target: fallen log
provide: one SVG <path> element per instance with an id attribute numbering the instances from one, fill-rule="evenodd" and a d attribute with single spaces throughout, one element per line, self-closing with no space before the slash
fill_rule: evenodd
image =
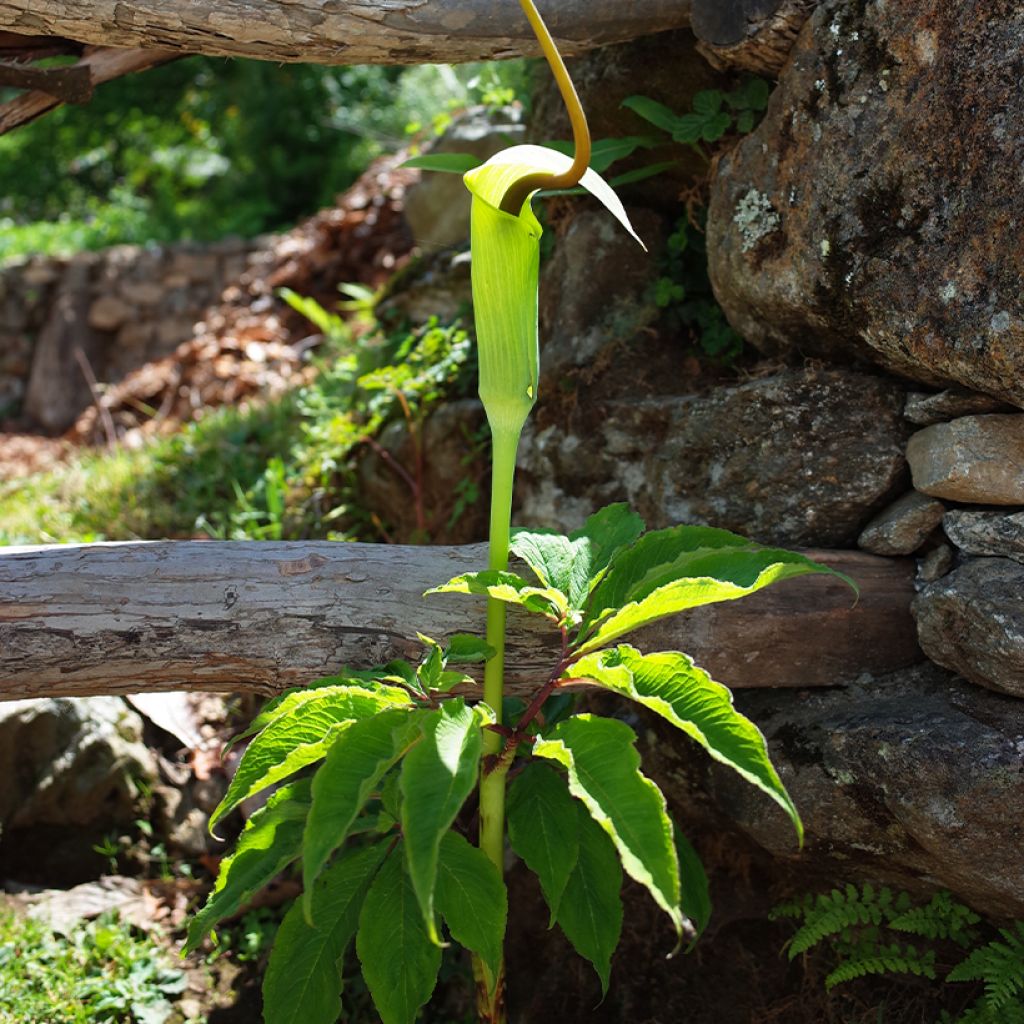
<path id="1" fill-rule="evenodd" d="M 147 0 L 130 4 L 93 0 L 0 0 L 0 28 L 30 36 L 52 36 L 96 45 L 171 50 L 176 52 L 306 63 L 345 64 L 454 63 L 540 54 L 539 47 L 518 4 L 510 0 L 500 3 L 489 0 L 349 0 L 329 4 L 316 0 Z M 689 24 L 689 0 L 632 0 L 626 5 L 613 0 L 549 0 L 542 11 L 564 55 Z"/>
<path id="2" fill-rule="evenodd" d="M 418 547 L 320 542 L 210 542 L 133 543 L 0 548 L 0 700 L 175 690 L 277 692 L 336 672 L 343 666 L 364 667 L 398 657 L 418 658 L 417 630 L 440 640 L 457 631 L 484 633 L 484 601 L 463 595 L 421 596 L 426 588 L 486 564 L 484 546 Z M 639 631 L 631 640 L 644 650 L 682 649 L 731 686 L 824 686 L 904 667 L 921 659 L 910 609 L 914 563 L 851 552 L 818 552 L 814 555 L 856 578 L 862 591 L 855 606 L 847 587 L 829 576 L 806 577 L 779 584 L 747 599 L 697 609 Z M 545 680 L 556 658 L 556 639 L 547 621 L 512 609 L 508 655 L 510 692 L 526 693 Z"/>

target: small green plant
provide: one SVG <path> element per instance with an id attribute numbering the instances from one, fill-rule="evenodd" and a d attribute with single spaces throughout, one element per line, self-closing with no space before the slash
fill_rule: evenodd
<path id="1" fill-rule="evenodd" d="M 435 988 L 446 942 L 470 951 L 481 1023 L 506 1022 L 503 945 L 509 908 L 503 877 L 506 841 L 537 876 L 552 919 L 607 986 L 622 923 L 623 873 L 645 888 L 673 925 L 676 950 L 696 940 L 711 913 L 705 874 L 694 850 L 677 830 L 659 787 L 641 772 L 634 729 L 619 719 L 572 712 L 562 690 L 589 683 L 657 714 L 778 803 L 803 839 L 799 814 L 768 757 L 763 735 L 734 708 L 730 692 L 678 650 L 645 654 L 621 640 L 637 629 L 689 608 L 742 597 L 792 577 L 833 571 L 799 554 L 760 546 L 723 530 L 686 525 L 645 533 L 645 524 L 622 503 L 598 511 L 571 535 L 510 529 L 512 492 L 519 436 L 537 398 L 539 363 L 537 321 L 541 226 L 530 205 L 537 192 L 585 187 L 636 238 L 620 200 L 591 167 L 590 132 L 564 65 L 531 0 L 521 0 L 565 99 L 575 135 L 573 157 L 539 146 L 512 146 L 464 175 L 472 197 L 472 276 L 481 397 L 493 440 L 488 568 L 460 575 L 427 592 L 486 597 L 486 637 L 458 633 L 439 642 L 422 635 L 422 659 L 347 671 L 273 700 L 242 735 L 249 742 L 210 828 L 247 800 L 280 784 L 263 808 L 249 819 L 206 904 L 191 922 L 186 949 L 195 949 L 218 922 L 237 913 L 252 892 L 300 860 L 304 890 L 279 929 L 263 985 L 266 1024 L 333 1024 L 341 1010 L 341 958 L 353 939 L 363 977 L 384 1024 L 411 1024 Z M 505 700 L 505 615 L 510 605 L 547 622 L 558 653 L 520 703 Z M 403 371 L 394 365 L 385 374 L 367 374 L 386 396 L 400 387 Z M 467 839 L 475 791 L 478 846 Z M 483 662 L 482 692 L 464 666 Z M 523 560 L 531 577 L 510 571 L 510 553 Z"/>
<path id="2" fill-rule="evenodd" d="M 173 998 L 185 989 L 185 975 L 171 963 L 168 953 L 148 937 L 139 936 L 110 913 L 90 923 L 79 923 L 66 936 L 56 934 L 39 922 L 0 910 L 0 1024 L 163 1024 L 173 1015 Z"/>
<path id="3" fill-rule="evenodd" d="M 927 904 L 915 904 L 909 894 L 867 884 L 859 888 L 850 884 L 826 894 L 810 895 L 778 905 L 770 916 L 774 919 L 791 919 L 801 924 L 786 946 L 790 959 L 826 945 L 836 965 L 825 978 L 826 989 L 867 976 L 911 975 L 936 980 L 942 972 L 947 983 L 978 981 L 985 983 L 981 997 L 959 1015 L 943 1012 L 942 1024 L 1019 1024 L 1024 1021 L 1024 921 L 998 930 L 999 938 L 982 941 L 981 917 L 943 891 L 935 894 Z M 922 941 L 910 943 L 907 935 Z"/>
<path id="4" fill-rule="evenodd" d="M 729 324 L 714 296 L 708 276 L 706 247 L 703 232 L 694 228 L 687 216 L 678 221 L 668 241 L 661 265 L 662 275 L 654 282 L 655 300 L 669 326 L 689 333 L 698 349 L 715 361 L 726 363 L 733 361 L 742 351 L 743 339 Z"/>
<path id="5" fill-rule="evenodd" d="M 624 100 L 622 105 L 670 136 L 674 142 L 691 147 L 703 157 L 708 157 L 701 144 L 718 142 L 731 130 L 739 134 L 746 134 L 753 130 L 761 113 L 766 109 L 770 92 L 769 84 L 761 78 L 748 77 L 738 87 L 726 92 L 719 90 L 703 90 L 693 96 L 690 111 L 679 115 L 663 104 L 643 95 L 633 95 Z"/>

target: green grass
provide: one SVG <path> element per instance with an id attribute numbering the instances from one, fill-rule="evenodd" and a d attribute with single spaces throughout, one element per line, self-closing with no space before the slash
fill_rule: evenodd
<path id="1" fill-rule="evenodd" d="M 172 999 L 184 990 L 186 977 L 174 964 L 171 955 L 150 938 L 136 933 L 111 914 L 74 927 L 68 936 L 57 935 L 40 923 L 0 909 L 0 1024 L 162 1024 L 173 1014 Z"/>
<path id="2" fill-rule="evenodd" d="M 0 484 L 0 544 L 81 543 L 109 540 L 209 537 L 224 539 L 376 539 L 374 529 L 354 499 L 354 466 L 363 438 L 376 434 L 406 408 L 417 419 L 444 396 L 465 393 L 472 378 L 469 338 L 458 326 L 429 326 L 389 336 L 374 334 L 355 343 L 338 337 L 326 350 L 320 373 L 312 384 L 259 407 L 217 409 L 172 437 L 158 439 L 140 450 L 84 454 L 72 463 L 48 474 Z"/>

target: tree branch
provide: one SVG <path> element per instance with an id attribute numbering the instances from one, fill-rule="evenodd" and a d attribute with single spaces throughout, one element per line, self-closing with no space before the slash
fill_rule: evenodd
<path id="1" fill-rule="evenodd" d="M 455 631 L 483 633 L 484 601 L 457 595 L 420 596 L 429 587 L 486 564 L 485 547 L 411 547 L 321 542 L 215 542 L 210 541 L 0 548 L 0 700 L 189 689 L 273 693 L 338 671 L 343 665 L 363 667 L 398 657 L 418 659 L 417 629 L 440 640 Z M 826 576 L 792 580 L 745 600 L 701 608 L 648 628 L 629 640 L 646 650 L 683 648 L 720 680 L 734 686 L 820 686 L 893 670 L 921 660 L 909 607 L 913 592 L 913 563 L 850 552 L 822 552 L 816 556 L 857 578 L 862 594 L 856 607 L 846 586 Z M 542 618 L 512 612 L 508 658 L 511 693 L 529 694 L 549 675 L 561 652 L 561 638 Z"/>
<path id="2" fill-rule="evenodd" d="M 130 4 L 109 0 L 0 0 L 0 28 L 33 36 L 57 36 L 97 45 L 148 48 L 279 61 L 329 64 L 459 62 L 538 54 L 539 48 L 517 4 L 508 0 L 317 0 L 147 0 Z M 688 24 L 690 0 L 547 0 L 544 13 L 563 52 L 569 54 Z"/>

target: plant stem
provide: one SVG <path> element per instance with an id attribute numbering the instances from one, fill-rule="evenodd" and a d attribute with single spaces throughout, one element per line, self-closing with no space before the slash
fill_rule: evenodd
<path id="1" fill-rule="evenodd" d="M 504 571 L 508 568 L 512 495 L 516 458 L 521 428 L 492 424 L 493 450 L 489 550 L 489 569 Z M 483 756 L 480 786 L 480 847 L 503 876 L 504 866 L 505 796 L 509 760 L 498 758 L 503 746 L 503 737 L 492 730 L 485 730 L 483 736 Z M 504 688 L 504 668 L 506 604 L 493 599 L 488 599 L 486 641 L 495 649 L 495 655 L 485 664 L 484 683 L 484 700 L 494 712 L 497 724 L 501 725 Z M 490 995 L 487 984 L 479 985 L 485 971 L 482 964 L 474 963 L 474 971 L 478 979 L 478 1009 L 480 1020 L 486 1024 L 503 1024 L 506 1018 L 504 1004 L 504 965 Z"/>

